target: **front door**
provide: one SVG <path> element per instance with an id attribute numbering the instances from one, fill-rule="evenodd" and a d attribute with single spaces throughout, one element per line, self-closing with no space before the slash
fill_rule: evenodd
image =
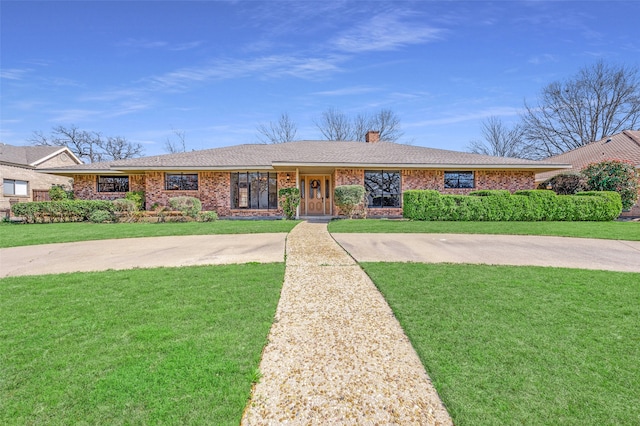
<path id="1" fill-rule="evenodd" d="M 330 181 L 329 176 L 319 175 L 310 175 L 306 176 L 302 176 L 301 183 L 301 215 L 312 216 L 327 215 L 331 214 L 331 198 Z"/>

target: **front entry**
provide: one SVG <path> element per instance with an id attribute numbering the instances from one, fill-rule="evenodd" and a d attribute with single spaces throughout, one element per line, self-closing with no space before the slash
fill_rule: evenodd
<path id="1" fill-rule="evenodd" d="M 331 214 L 331 189 L 330 176 L 326 175 L 303 175 L 300 182 L 301 196 L 300 211 L 302 216 L 319 216 Z"/>

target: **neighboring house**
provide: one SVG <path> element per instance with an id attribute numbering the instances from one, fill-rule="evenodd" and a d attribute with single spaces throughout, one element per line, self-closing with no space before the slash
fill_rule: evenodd
<path id="1" fill-rule="evenodd" d="M 301 190 L 302 200 L 299 210 L 299 216 L 335 216 L 340 213 L 333 199 L 333 189 L 339 185 L 355 184 L 364 185 L 368 191 L 369 216 L 400 216 L 402 212 L 402 192 L 411 189 L 432 189 L 451 194 L 464 194 L 477 189 L 506 189 L 511 191 L 534 188 L 536 173 L 567 168 L 571 166 L 550 161 L 537 161 L 487 156 L 378 141 L 378 132 L 368 132 L 366 142 L 302 141 L 274 144 L 249 144 L 197 151 L 51 169 L 46 171 L 73 178 L 75 197 L 83 199 L 121 199 L 127 191 L 145 191 L 146 208 L 151 209 L 155 205 L 166 206 L 170 197 L 191 196 L 201 199 L 204 210 L 215 210 L 222 217 L 270 216 L 279 217 L 283 214 L 278 204 L 278 189 L 297 186 Z"/>
<path id="2" fill-rule="evenodd" d="M 2 192 L 0 192 L 0 215 L 6 216 L 11 204 L 18 202 L 37 201 L 48 199 L 48 191 L 52 185 L 64 185 L 71 190 L 71 180 L 67 177 L 42 173 L 38 170 L 73 165 L 77 165 L 82 163 L 68 148 L 56 146 L 15 146 L 0 143 L 0 179 L 2 183 Z"/>
<path id="3" fill-rule="evenodd" d="M 562 154 L 548 158 L 547 161 L 563 163 L 567 163 L 572 165 L 572 173 L 578 173 L 586 166 L 590 164 L 606 160 L 620 160 L 629 162 L 635 166 L 640 174 L 640 131 L 634 131 L 626 130 L 622 132 L 598 141 L 593 142 Z M 558 170 L 549 172 L 540 173 L 536 175 L 536 182 L 543 182 L 552 177 L 563 172 Z M 622 216 L 640 216 L 640 192 L 639 195 L 639 201 L 627 212 L 623 212 Z"/>

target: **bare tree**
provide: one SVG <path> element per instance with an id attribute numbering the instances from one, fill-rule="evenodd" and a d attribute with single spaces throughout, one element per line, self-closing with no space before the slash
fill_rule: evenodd
<path id="1" fill-rule="evenodd" d="M 176 138 L 177 139 L 173 139 L 168 137 L 165 141 L 164 146 L 165 151 L 171 154 L 183 152 L 186 152 L 186 135 L 185 131 L 181 130 L 174 130 L 173 132 Z"/>
<path id="2" fill-rule="evenodd" d="M 315 123 L 322 134 L 327 140 L 356 141 L 365 141 L 366 133 L 371 130 L 380 132 L 380 140 L 389 141 L 396 141 L 401 138 L 404 134 L 401 129 L 399 117 L 392 110 L 386 109 L 382 109 L 376 113 L 371 115 L 365 114 L 359 114 L 352 119 L 342 112 L 333 108 L 331 108 L 322 113 L 321 119 Z"/>
<path id="3" fill-rule="evenodd" d="M 354 127 L 350 118 L 342 112 L 334 108 L 330 108 L 321 114 L 319 121 L 314 121 L 316 125 L 326 140 L 335 141 L 344 141 L 355 140 Z"/>
<path id="4" fill-rule="evenodd" d="M 58 126 L 53 128 L 50 136 L 46 136 L 40 131 L 34 131 L 32 137 L 29 141 L 35 145 L 58 146 L 66 146 L 79 158 L 86 161 L 93 162 L 116 160 L 132 158 L 143 155 L 143 148 L 141 144 L 129 142 L 125 138 L 119 137 L 111 137 L 103 138 L 100 133 L 91 131 L 81 130 L 73 124 L 69 128 L 62 126 Z"/>
<path id="5" fill-rule="evenodd" d="M 297 126 L 294 121 L 292 121 L 287 112 L 281 114 L 279 120 L 276 122 L 269 122 L 269 125 L 261 124 L 256 127 L 259 134 L 258 139 L 263 143 L 280 143 L 289 142 L 295 140 L 297 133 Z"/>
<path id="6" fill-rule="evenodd" d="M 568 151 L 624 130 L 637 129 L 640 124 L 640 84 L 637 67 L 611 66 L 602 61 L 597 61 L 594 65 L 582 68 L 573 78 L 563 82 L 553 82 L 542 90 L 537 106 L 530 106 L 525 101 L 525 112 L 523 118 L 524 137 L 538 159 Z"/>
<path id="7" fill-rule="evenodd" d="M 467 148 L 469 152 L 478 154 L 502 157 L 529 158 L 530 154 L 527 146 L 523 138 L 523 129 L 521 125 L 517 123 L 514 127 L 509 128 L 497 117 L 491 116 L 482 123 L 482 130 L 483 140 L 472 140 Z"/>

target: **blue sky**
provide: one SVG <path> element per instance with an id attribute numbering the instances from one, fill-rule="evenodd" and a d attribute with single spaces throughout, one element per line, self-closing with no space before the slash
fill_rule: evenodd
<path id="1" fill-rule="evenodd" d="M 570 77 L 582 67 L 601 59 L 619 65 L 637 66 L 640 62 L 640 40 L 637 36 L 640 1 L 268 1 L 172 1 L 1 1 L 1 26 L 1 142 L 24 146 L 35 130 L 48 134 L 54 125 L 73 126 L 142 143 L 147 155 L 164 153 L 163 144 L 176 130 L 184 132 L 188 150 L 257 142 L 257 125 L 274 121 L 285 111 L 298 125 L 298 139 L 322 139 L 314 123 L 328 107 L 353 115 L 391 108 L 400 118 L 405 135 L 400 142 L 463 151 L 472 139 L 479 139 L 483 119 L 497 115 L 507 124 L 517 122 L 525 99 L 534 104 L 539 91 L 548 83 Z"/>

